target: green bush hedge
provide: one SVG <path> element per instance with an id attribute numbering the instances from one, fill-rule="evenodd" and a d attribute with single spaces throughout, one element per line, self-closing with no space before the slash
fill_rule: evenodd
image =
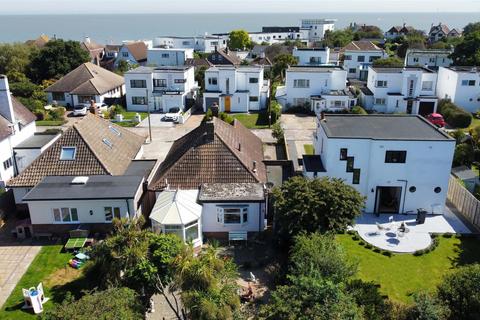
<path id="1" fill-rule="evenodd" d="M 451 126 L 457 128 L 467 128 L 471 123 L 472 119 L 472 115 L 466 111 L 460 108 L 451 102 L 446 100 L 443 100 L 439 102 L 438 108 L 438 112 L 443 115 L 446 122 Z"/>

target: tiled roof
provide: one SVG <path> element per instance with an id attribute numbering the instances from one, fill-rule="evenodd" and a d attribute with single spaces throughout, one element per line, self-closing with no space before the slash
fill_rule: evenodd
<path id="1" fill-rule="evenodd" d="M 382 49 L 377 46 L 370 41 L 353 41 L 348 44 L 348 45 L 344 47 L 344 50 L 353 51 L 382 51 Z"/>
<path id="2" fill-rule="evenodd" d="M 9 181 L 8 186 L 13 187 L 33 187 L 46 176 L 111 175 L 122 175 L 126 170 L 141 148 L 145 138 L 137 135 L 127 129 L 115 125 L 95 115 L 89 113 L 84 118 L 65 131 L 60 138 L 34 161 L 18 176 Z M 60 160 L 62 147 L 76 147 L 75 160 Z"/>
<path id="3" fill-rule="evenodd" d="M 214 65 L 205 58 L 188 58 L 187 60 L 186 58 L 185 65 L 188 66 L 200 67 L 204 66 L 209 67 Z"/>
<path id="4" fill-rule="evenodd" d="M 103 94 L 124 84 L 124 78 L 114 73 L 89 62 L 88 62 L 81 65 L 63 77 L 52 85 L 44 90 L 48 92 L 65 92 L 82 95 L 96 95 Z"/>
<path id="5" fill-rule="evenodd" d="M 13 97 L 11 97 L 15 119 L 20 122 L 21 125 L 24 126 L 28 125 L 36 119 L 35 115 L 27 108 L 17 100 Z M 2 140 L 9 136 L 12 132 L 11 125 L 10 121 L 0 115 L 0 140 Z"/>
<path id="6" fill-rule="evenodd" d="M 204 123 L 181 138 L 175 141 L 170 151 L 156 173 L 150 188 L 154 190 L 163 190 L 168 184 L 170 188 L 195 189 L 204 183 L 266 183 L 266 170 L 263 160 L 263 149 L 261 140 L 236 120 L 232 126 L 216 118 L 215 117 L 212 122 Z M 254 162 L 257 168 L 254 171 Z"/>
<path id="7" fill-rule="evenodd" d="M 270 66 L 272 66 L 272 64 L 269 58 L 267 57 L 261 58 L 263 57 L 258 57 L 252 61 L 251 64 L 252 65 Z"/>
<path id="8" fill-rule="evenodd" d="M 212 57 L 213 55 L 218 54 L 222 56 L 227 62 L 233 65 L 240 65 L 242 61 L 241 60 L 236 54 L 229 50 L 223 49 L 219 49 L 209 54 L 208 59 L 212 64 L 216 64 L 216 62 Z"/>
<path id="9" fill-rule="evenodd" d="M 137 62 L 141 62 L 147 60 L 147 46 L 144 42 L 140 41 L 138 42 L 128 43 L 124 45 L 128 48 L 128 49 Z"/>

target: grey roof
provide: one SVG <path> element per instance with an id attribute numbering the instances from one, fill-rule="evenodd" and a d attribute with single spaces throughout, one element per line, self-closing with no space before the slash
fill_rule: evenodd
<path id="1" fill-rule="evenodd" d="M 310 172 L 326 172 L 326 171 L 323 165 L 320 155 L 303 155 L 303 165 L 305 169 L 305 171 Z"/>
<path id="2" fill-rule="evenodd" d="M 459 179 L 464 180 L 477 179 L 479 178 L 478 174 L 471 169 L 465 166 L 460 166 L 458 167 L 452 168 L 452 174 L 459 178 Z"/>
<path id="3" fill-rule="evenodd" d="M 201 186 L 198 198 L 199 202 L 215 202 L 238 201 L 265 201 L 265 196 L 264 185 L 260 183 L 206 183 Z"/>
<path id="4" fill-rule="evenodd" d="M 325 51 L 328 49 L 325 47 L 315 47 L 311 48 L 296 48 L 297 51 Z"/>
<path id="5" fill-rule="evenodd" d="M 406 67 L 371 67 L 375 72 L 380 73 L 401 73 L 404 71 L 420 71 L 428 73 L 434 73 L 434 71 L 427 68 L 422 67 L 408 66 Z"/>
<path id="6" fill-rule="evenodd" d="M 24 141 L 15 147 L 13 148 L 16 149 L 39 149 L 43 147 L 56 137 L 60 135 L 58 134 L 35 134 Z"/>
<path id="7" fill-rule="evenodd" d="M 322 127 L 329 138 L 367 139 L 378 140 L 442 141 L 454 141 L 451 137 L 437 128 L 421 116 L 405 115 L 336 115 L 330 114 L 325 116 L 325 120 L 320 122 Z"/>
<path id="8" fill-rule="evenodd" d="M 449 69 L 453 71 L 460 72 L 462 72 L 476 73 L 480 72 L 480 68 L 476 66 L 450 66 L 445 68 Z"/>
<path id="9" fill-rule="evenodd" d="M 189 65 L 186 65 L 182 66 L 165 66 L 157 67 L 141 66 L 134 69 L 128 71 L 127 74 L 148 74 L 152 73 L 156 71 L 181 71 L 183 72 L 191 68 L 193 68 L 193 66 Z"/>
<path id="10" fill-rule="evenodd" d="M 88 177 L 88 181 L 84 184 L 73 184 L 71 183 L 75 176 L 47 176 L 22 199 L 25 201 L 34 201 L 73 200 L 109 199 L 130 199 L 134 197 L 143 179 L 141 176 L 121 176 L 97 175 Z"/>
<path id="11" fill-rule="evenodd" d="M 340 71 L 345 70 L 341 67 L 337 66 L 319 66 L 315 67 L 305 66 L 306 67 L 300 66 L 292 66 L 287 69 L 287 72 L 321 72 L 323 73 L 335 71 Z"/>
<path id="12" fill-rule="evenodd" d="M 124 175 L 137 176 L 148 177 L 156 163 L 157 160 L 132 160 L 132 161 L 128 167 Z"/>

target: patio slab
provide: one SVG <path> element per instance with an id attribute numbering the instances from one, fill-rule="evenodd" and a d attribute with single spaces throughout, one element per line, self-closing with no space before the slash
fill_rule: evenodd
<path id="1" fill-rule="evenodd" d="M 426 249 L 431 243 L 430 233 L 471 233 L 467 226 L 453 213 L 446 207 L 443 215 L 431 215 L 427 216 L 424 224 L 416 224 L 416 215 L 407 215 L 395 214 L 393 215 L 383 214 L 378 217 L 376 215 L 367 213 L 363 214 L 356 220 L 356 224 L 353 228 L 363 240 L 381 249 L 399 253 L 412 253 L 418 250 Z M 410 232 L 401 234 L 396 231 L 403 221 Z M 390 230 L 378 231 L 377 223 Z M 389 216 L 393 216 L 393 223 L 389 222 Z"/>

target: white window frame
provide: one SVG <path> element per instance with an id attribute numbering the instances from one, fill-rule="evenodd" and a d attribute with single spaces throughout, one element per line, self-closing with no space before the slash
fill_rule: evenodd
<path id="1" fill-rule="evenodd" d="M 385 80 L 377 80 L 376 83 L 375 87 L 376 86 L 378 88 L 386 88 L 388 86 L 388 82 Z"/>
<path id="2" fill-rule="evenodd" d="M 249 218 L 249 206 L 217 206 L 217 222 L 225 226 L 236 225 L 243 225 L 248 224 Z M 226 223 L 225 220 L 225 210 L 238 210 L 238 214 L 240 219 L 240 223 Z M 226 214 L 233 215 L 237 213 L 230 212 Z"/>
<path id="3" fill-rule="evenodd" d="M 310 88 L 310 80 L 308 79 L 294 79 L 293 87 L 296 88 Z"/>
<path id="4" fill-rule="evenodd" d="M 432 91 L 433 89 L 433 81 L 422 81 L 422 91 Z M 429 86 L 426 85 L 430 84 L 429 85 Z"/>
<path id="5" fill-rule="evenodd" d="M 386 99 L 384 98 L 375 98 L 375 105 L 386 105 Z"/>
<path id="6" fill-rule="evenodd" d="M 200 237 L 200 227 L 199 220 L 196 220 L 185 225 L 183 229 L 184 229 L 184 241 L 192 242 L 197 241 Z M 192 228 L 196 226 L 197 228 L 197 234 L 195 238 L 189 239 L 187 237 L 187 230 Z"/>
<path id="7" fill-rule="evenodd" d="M 74 161 L 76 157 L 76 151 L 77 151 L 75 146 L 64 146 L 61 148 L 60 159 L 62 161 Z M 64 149 L 73 149 L 73 155 L 72 157 L 67 159 L 62 157 Z"/>
<path id="8" fill-rule="evenodd" d="M 104 206 L 104 217 L 106 222 L 112 222 L 114 218 L 121 218 L 122 216 L 121 212 L 121 208 L 120 207 L 110 206 Z M 107 209 L 110 209 L 111 214 L 111 218 L 109 219 L 107 219 Z M 117 208 L 118 210 L 118 217 L 117 217 L 115 212 Z"/>
<path id="9" fill-rule="evenodd" d="M 65 224 L 78 223 L 79 221 L 78 213 L 78 209 L 76 208 L 60 207 L 58 208 L 52 208 L 53 222 L 53 223 L 58 224 Z M 68 219 L 70 220 L 64 220 L 64 213 L 68 214 Z M 76 219 L 75 221 L 73 218 L 72 211 L 75 211 Z M 58 218 L 57 220 L 56 214 L 58 214 Z"/>

